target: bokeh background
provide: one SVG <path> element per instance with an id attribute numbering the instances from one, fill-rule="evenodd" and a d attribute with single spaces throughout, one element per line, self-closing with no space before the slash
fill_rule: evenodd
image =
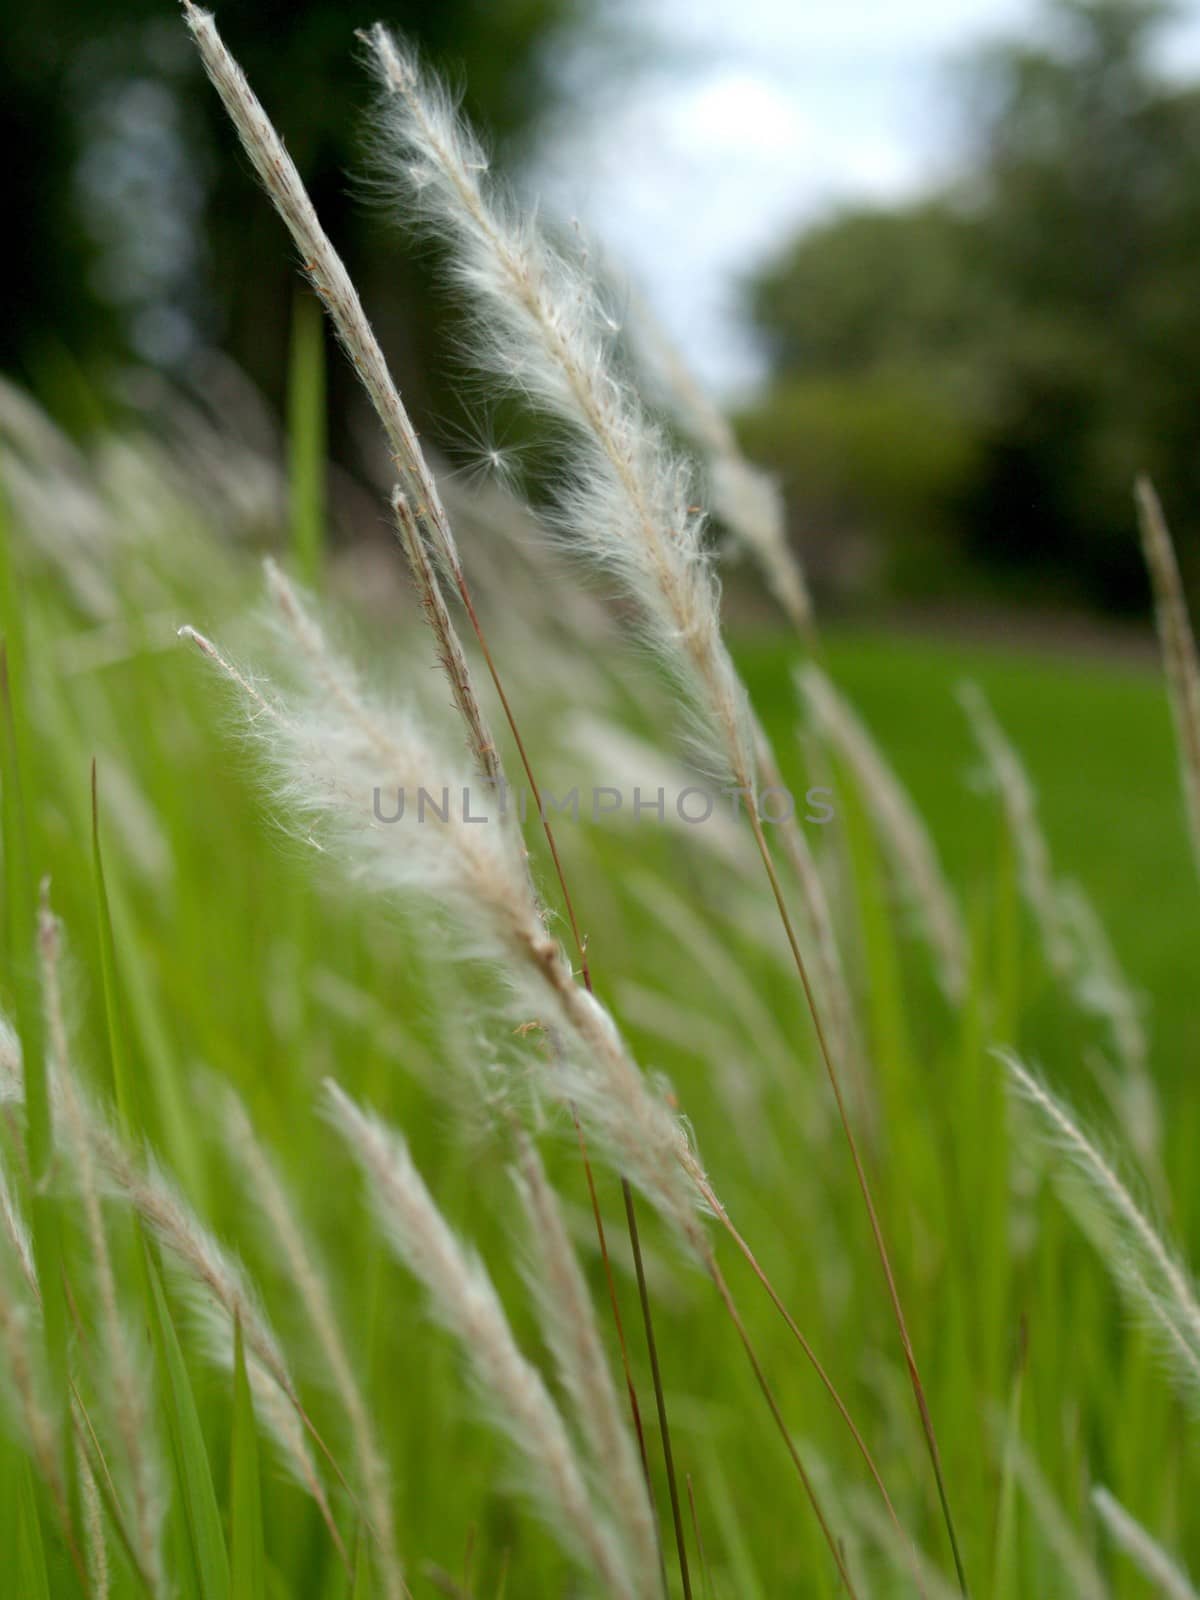
<path id="1" fill-rule="evenodd" d="M 381 7 L 451 79 L 516 182 L 566 223 L 577 218 L 737 415 L 748 446 L 782 477 L 793 531 L 826 605 L 1030 606 L 1126 616 L 1146 607 L 1128 488 L 1137 470 L 1156 478 L 1190 570 L 1200 498 L 1195 392 L 1200 343 L 1200 6 L 1147 0 L 928 0 L 902 8 L 870 0 L 819 9 L 766 0 L 728 6 L 715 0 L 410 0 Z M 0 99 L 9 228 L 0 260 L 0 364 L 76 432 L 127 396 L 130 367 L 147 364 L 212 393 L 217 351 L 281 414 L 296 293 L 291 251 L 269 206 L 249 202 L 249 176 L 170 5 L 147 0 L 4 6 Z M 519 425 L 480 409 L 456 365 L 452 298 L 438 292 L 438 257 L 392 226 L 375 196 L 364 123 L 371 96 L 352 33 L 372 16 L 326 0 L 222 6 L 221 27 L 278 123 L 378 322 L 405 392 L 428 434 L 460 463 L 519 444 Z M 331 452 L 352 483 L 367 473 L 358 398 L 341 364 L 331 363 Z M 335 504 L 350 536 L 364 513 L 345 485 Z"/>

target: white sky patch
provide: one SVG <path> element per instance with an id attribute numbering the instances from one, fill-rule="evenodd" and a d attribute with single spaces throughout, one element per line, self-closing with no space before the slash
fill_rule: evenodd
<path id="1" fill-rule="evenodd" d="M 698 371 L 727 396 L 751 388 L 762 375 L 762 361 L 740 310 L 740 285 L 758 264 L 803 224 L 842 203 L 898 200 L 933 185 L 955 168 L 962 135 L 949 64 L 980 41 L 1022 27 L 1037 11 L 1033 0 L 840 0 L 628 0 L 625 15 L 647 40 L 648 66 L 597 92 L 587 81 L 586 62 L 569 64 L 574 117 L 553 140 L 532 179 L 552 212 L 576 218 L 631 275 Z M 1200 74 L 1200 0 L 1189 0 L 1167 40 L 1166 65 L 1174 72 Z"/>

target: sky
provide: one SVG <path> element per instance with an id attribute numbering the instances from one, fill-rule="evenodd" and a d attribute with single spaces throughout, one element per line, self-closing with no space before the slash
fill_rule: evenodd
<path id="1" fill-rule="evenodd" d="M 696 0 L 628 0 L 623 12 L 643 36 L 642 66 L 597 85 L 589 81 L 585 62 L 567 66 L 573 110 L 533 173 L 533 182 L 551 212 L 577 220 L 630 276 L 698 372 L 727 399 L 751 388 L 762 375 L 761 357 L 739 311 L 739 283 L 802 224 L 843 201 L 903 199 L 953 172 L 959 140 L 949 64 L 983 39 L 1027 27 L 1035 10 L 1032 0 Z M 1189 0 L 1163 42 L 1164 68 L 1173 73 L 1200 72 L 1200 0 Z"/>

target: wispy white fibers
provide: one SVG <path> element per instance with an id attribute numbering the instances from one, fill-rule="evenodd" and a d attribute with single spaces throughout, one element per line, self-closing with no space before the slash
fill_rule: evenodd
<path id="1" fill-rule="evenodd" d="M 1092 1504 L 1113 1540 L 1129 1557 L 1165 1600 L 1200 1600 L 1195 1587 L 1186 1573 L 1167 1552 L 1106 1488 L 1098 1487 L 1092 1491 Z"/>
<path id="2" fill-rule="evenodd" d="M 554 1193 L 534 1147 L 523 1140 L 520 1159 L 514 1173 L 527 1216 L 534 1253 L 527 1272 L 540 1310 L 543 1331 L 590 1454 L 595 1487 L 606 1499 L 626 1545 L 636 1594 L 658 1596 L 661 1586 L 657 1539 L 646 1483 L 634 1444 L 627 1428 L 605 1356 L 590 1297 Z"/>
<path id="3" fill-rule="evenodd" d="M 912 801 L 865 727 L 825 673 L 812 664 L 797 672 L 798 688 L 822 731 L 854 771 L 864 802 L 873 817 L 884 845 L 915 906 L 936 961 L 942 987 L 951 999 L 960 998 L 966 982 L 967 941 L 957 903 L 946 881 L 932 841 Z"/>
<path id="4" fill-rule="evenodd" d="M 396 1253 L 423 1286 L 438 1319 L 461 1344 L 488 1409 L 503 1428 L 526 1468 L 533 1498 L 553 1532 L 594 1575 L 606 1594 L 632 1600 L 645 1592 L 634 1587 L 620 1542 L 595 1504 L 565 1424 L 538 1371 L 520 1351 L 494 1287 L 480 1260 L 466 1249 L 438 1209 L 399 1134 L 363 1111 L 332 1082 L 326 1085 L 329 1114 L 365 1174 L 374 1209 Z"/>
<path id="5" fill-rule="evenodd" d="M 1088 1232 L 1096 1234 L 1096 1218 L 1100 1223 L 1098 1247 L 1107 1266 L 1127 1293 L 1132 1305 L 1147 1321 L 1193 1402 L 1200 1402 L 1200 1305 L 1192 1276 L 1146 1214 L 1114 1166 L 1067 1105 L 1011 1054 L 1000 1054 L 1018 1097 L 1035 1115 L 1045 1137 L 1062 1158 L 1056 1175 L 1065 1180 L 1062 1191 Z"/>
<path id="6" fill-rule="evenodd" d="M 678 453 L 618 371 L 612 355 L 613 325 L 588 274 L 548 243 L 534 222 L 517 214 L 494 185 L 486 184 L 487 160 L 443 93 L 422 78 L 414 62 L 380 25 L 366 38 L 384 91 L 381 119 L 390 177 L 432 227 L 449 235 L 456 245 L 452 267 L 472 295 L 479 353 L 495 373 L 570 427 L 575 441 L 574 477 L 560 499 L 558 515 L 564 537 L 618 577 L 640 605 L 646 639 L 678 677 L 705 738 L 706 752 L 742 786 L 751 784 L 754 767 L 745 696 L 720 635 L 717 582 L 705 541 L 692 465 Z"/>
<path id="7" fill-rule="evenodd" d="M 312 648 L 291 652 L 298 688 L 290 697 L 264 692 L 199 635 L 188 634 L 238 685 L 246 700 L 250 729 L 274 772 L 279 798 L 357 871 L 364 886 L 409 901 L 420 915 L 453 927 L 458 954 L 488 962 L 512 987 L 519 1019 L 541 1015 L 555 1031 L 565 1059 L 545 1081 L 548 1092 L 575 1104 L 590 1138 L 616 1168 L 638 1186 L 702 1260 L 708 1252 L 696 1210 L 706 1182 L 681 1124 L 648 1085 L 608 1013 L 577 982 L 566 954 L 544 925 L 518 832 L 499 818 L 501 797 L 481 792 L 477 772 L 434 740 L 422 719 L 409 707 L 381 706 L 358 688 L 353 670 L 337 657 L 319 632 Z"/>

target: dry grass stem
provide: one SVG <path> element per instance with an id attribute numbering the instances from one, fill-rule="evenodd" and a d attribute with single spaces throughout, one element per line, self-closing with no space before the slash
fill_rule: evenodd
<path id="1" fill-rule="evenodd" d="M 1182 1568 L 1106 1488 L 1098 1487 L 1092 1490 L 1092 1504 L 1114 1543 L 1125 1553 L 1164 1600 L 1198 1600 L 1196 1588 Z"/>

